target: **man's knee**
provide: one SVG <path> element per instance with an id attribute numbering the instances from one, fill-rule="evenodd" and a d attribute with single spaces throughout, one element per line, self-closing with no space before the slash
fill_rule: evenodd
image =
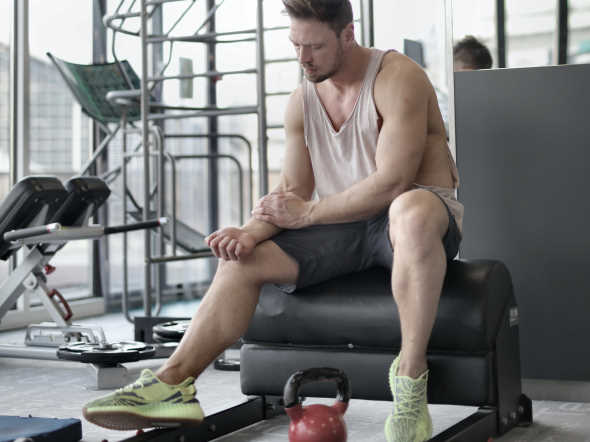
<path id="1" fill-rule="evenodd" d="M 261 285 L 267 283 L 276 283 L 291 282 L 296 280 L 298 268 L 297 263 L 278 247 L 274 242 L 267 240 L 257 245 L 252 254 L 238 261 L 218 259 L 217 275 L 225 275 L 245 281 L 252 284 Z"/>
<path id="2" fill-rule="evenodd" d="M 404 245 L 413 248 L 432 248 L 432 241 L 440 241 L 448 228 L 448 214 L 444 205 L 438 197 L 429 191 L 419 189 L 406 192 L 395 199 L 389 207 L 389 233 L 393 247 Z"/>

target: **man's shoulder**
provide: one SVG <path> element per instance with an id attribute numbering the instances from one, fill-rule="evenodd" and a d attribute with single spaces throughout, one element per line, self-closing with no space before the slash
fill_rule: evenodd
<path id="1" fill-rule="evenodd" d="M 420 75 L 424 74 L 423 68 L 410 58 L 399 52 L 391 50 L 384 55 L 378 75 L 378 77 L 384 77 L 388 78 L 393 77 L 400 77 Z"/>
<path id="2" fill-rule="evenodd" d="M 390 51 L 384 57 L 379 71 L 377 75 L 374 88 L 376 96 L 392 93 L 397 94 L 401 91 L 415 90 L 429 90 L 430 83 L 424 70 L 410 58 L 398 52 Z"/>

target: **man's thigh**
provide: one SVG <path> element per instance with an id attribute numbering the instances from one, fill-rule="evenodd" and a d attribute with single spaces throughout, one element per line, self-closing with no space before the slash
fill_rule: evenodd
<path id="1" fill-rule="evenodd" d="M 375 218 L 369 222 L 368 231 L 369 231 L 368 238 L 369 246 L 374 252 L 375 264 L 392 269 L 393 261 L 393 249 L 390 238 L 389 230 L 390 222 L 389 215 L 386 211 L 382 216 Z M 441 239 L 446 254 L 447 260 L 451 260 L 455 258 L 459 250 L 460 243 L 462 239 L 462 235 L 454 215 L 444 198 L 434 191 L 427 189 L 421 189 L 420 191 L 428 192 L 434 197 L 437 204 L 440 203 L 440 207 L 448 218 L 448 227 L 445 233 Z"/>
<path id="2" fill-rule="evenodd" d="M 366 252 L 366 222 L 347 223 L 310 226 L 302 229 L 292 230 L 285 230 L 269 240 L 280 247 L 283 251 L 297 262 L 299 269 L 297 280 L 295 284 L 279 285 L 284 291 L 291 292 L 296 288 L 300 288 L 328 280 L 337 276 L 357 271 L 362 270 Z"/>

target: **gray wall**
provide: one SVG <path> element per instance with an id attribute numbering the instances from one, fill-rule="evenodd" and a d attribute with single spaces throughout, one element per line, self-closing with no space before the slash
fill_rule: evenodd
<path id="1" fill-rule="evenodd" d="M 590 178 L 590 64 L 455 73 L 457 159 L 462 181 L 458 196 L 465 205 L 464 240 L 460 255 L 465 258 L 496 258 L 505 262 L 511 271 L 521 315 L 521 347 L 523 378 L 589 381 L 590 377 Z"/>

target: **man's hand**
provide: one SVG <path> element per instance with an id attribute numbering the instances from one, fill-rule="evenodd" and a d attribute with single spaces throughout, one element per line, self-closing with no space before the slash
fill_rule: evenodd
<path id="1" fill-rule="evenodd" d="M 290 229 L 299 229 L 311 225 L 311 212 L 313 208 L 314 202 L 305 200 L 291 192 L 273 192 L 261 198 L 252 212 L 255 219 L 267 222 L 281 228 Z"/>
<path id="2" fill-rule="evenodd" d="M 214 232 L 204 239 L 216 257 L 220 258 L 227 261 L 230 260 L 236 261 L 244 258 L 250 255 L 256 246 L 256 240 L 251 234 L 242 229 L 234 227 L 227 227 Z"/>

